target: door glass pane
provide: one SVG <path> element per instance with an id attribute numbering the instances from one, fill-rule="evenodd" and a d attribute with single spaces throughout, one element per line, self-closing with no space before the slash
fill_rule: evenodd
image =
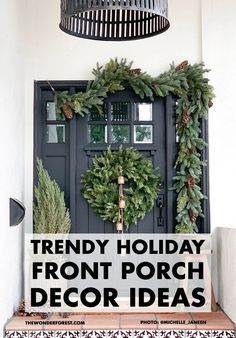
<path id="1" fill-rule="evenodd" d="M 47 129 L 46 140 L 47 143 L 65 143 L 65 125 L 47 125 Z"/>
<path id="2" fill-rule="evenodd" d="M 179 135 L 177 129 L 178 125 L 176 123 L 176 143 L 179 143 Z"/>
<path id="3" fill-rule="evenodd" d="M 55 106 L 55 102 L 47 102 L 46 106 L 47 112 L 47 120 L 50 121 L 60 121 L 65 120 L 65 116 L 59 111 L 56 110 Z"/>
<path id="4" fill-rule="evenodd" d="M 152 125 L 135 125 L 134 128 L 134 143 L 152 143 L 153 141 Z"/>
<path id="5" fill-rule="evenodd" d="M 89 142 L 92 143 L 107 143 L 107 125 L 99 124 L 101 125 L 90 125 L 89 128 Z"/>
<path id="6" fill-rule="evenodd" d="M 135 107 L 134 112 L 135 116 L 134 117 L 135 121 L 151 121 L 152 119 L 152 104 L 146 103 L 135 103 Z"/>
<path id="7" fill-rule="evenodd" d="M 92 121 L 107 121 L 107 115 L 108 117 L 107 110 L 107 106 L 104 104 L 103 110 L 100 114 L 99 111 L 97 109 L 93 108 L 92 108 L 90 113 L 89 116 L 89 120 Z"/>
<path id="8" fill-rule="evenodd" d="M 111 142 L 114 143 L 128 143 L 130 142 L 130 138 L 129 125 L 112 125 L 111 128 Z"/>
<path id="9" fill-rule="evenodd" d="M 111 117 L 112 121 L 127 121 L 130 119 L 129 116 L 129 103 L 125 102 L 114 102 L 112 103 L 111 104 Z"/>

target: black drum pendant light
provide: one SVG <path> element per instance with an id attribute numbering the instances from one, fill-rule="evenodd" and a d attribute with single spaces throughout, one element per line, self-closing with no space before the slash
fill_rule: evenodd
<path id="1" fill-rule="evenodd" d="M 168 0 L 61 0 L 61 17 L 60 28 L 65 32 L 71 35 L 83 38 L 89 39 L 109 41 L 120 41 L 141 39 L 153 36 L 162 33 L 168 29 L 170 25 L 168 19 Z"/>

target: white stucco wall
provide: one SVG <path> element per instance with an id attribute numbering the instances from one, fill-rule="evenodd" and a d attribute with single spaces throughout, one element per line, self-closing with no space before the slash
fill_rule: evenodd
<path id="1" fill-rule="evenodd" d="M 24 134 L 24 52 L 23 19 L 24 1 L 12 0 L 0 1 L 0 43 L 1 47 L 0 58 L 0 102 L 1 112 L 0 135 L 0 156 L 1 160 L 0 169 L 0 337 L 2 337 L 4 324 L 12 315 L 18 304 L 21 295 L 22 277 L 22 247 L 23 225 L 12 227 L 9 226 L 9 198 L 14 197 L 20 200 L 24 200 Z"/>
<path id="2" fill-rule="evenodd" d="M 212 269 L 214 289 L 219 303 L 228 315 L 236 322 L 236 297 L 234 284 L 236 279 L 236 223 L 234 214 L 235 206 L 235 202 L 236 180 L 233 179 L 236 171 L 236 136 L 235 132 L 236 128 L 235 95 L 236 67 L 234 66 L 236 58 L 236 23 L 235 19 L 236 7 L 236 2 L 233 0 L 202 0 L 202 25 L 203 29 L 202 42 L 203 59 L 213 71 L 209 74 L 215 89 L 216 97 L 214 100 L 214 106 L 210 112 L 209 121 L 210 179 L 211 226 L 213 241 Z M 231 228 L 231 229 L 222 229 L 222 227 Z"/>
<path id="3" fill-rule="evenodd" d="M 218 288 L 218 301 L 221 306 L 230 318 L 236 323 L 236 289 L 235 285 L 236 275 L 236 228 L 217 228 L 215 232 L 215 236 L 216 240 L 217 250 L 215 254 L 218 267 L 218 276 L 217 280 Z"/>
<path id="4" fill-rule="evenodd" d="M 235 205 L 236 180 L 233 179 L 236 172 L 236 136 L 235 132 L 236 128 L 235 92 L 236 72 L 235 62 L 236 58 L 236 22 L 235 18 L 236 12 L 236 4 L 235 0 L 202 0 L 203 15 L 202 20 L 203 25 L 202 46 L 202 51 L 203 59 L 212 70 L 209 75 L 215 90 L 216 97 L 214 100 L 214 106 L 210 112 L 209 119 L 210 173 L 210 190 L 211 212 L 211 227 L 212 231 L 217 227 L 232 227 L 236 228 L 236 223 L 234 215 Z"/>

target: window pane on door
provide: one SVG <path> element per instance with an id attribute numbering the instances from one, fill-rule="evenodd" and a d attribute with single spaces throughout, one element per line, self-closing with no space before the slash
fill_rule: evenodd
<path id="1" fill-rule="evenodd" d="M 135 125 L 134 128 L 134 143 L 151 143 L 153 142 L 153 138 L 152 125 Z"/>
<path id="2" fill-rule="evenodd" d="M 152 119 L 152 104 L 148 103 L 135 103 L 134 116 L 134 120 L 137 121 L 151 121 Z"/>
<path id="3" fill-rule="evenodd" d="M 111 142 L 114 143 L 129 143 L 130 141 L 130 130 L 129 125 L 112 125 L 111 128 Z"/>
<path id="4" fill-rule="evenodd" d="M 56 110 L 55 103 L 56 102 L 47 102 L 46 106 L 47 114 L 47 121 L 61 121 L 65 120 L 65 116 L 60 111 Z"/>
<path id="5" fill-rule="evenodd" d="M 46 142 L 49 143 L 65 143 L 65 125 L 47 125 Z"/>
<path id="6" fill-rule="evenodd" d="M 107 121 L 108 114 L 107 112 L 107 108 L 105 104 L 103 107 L 103 111 L 101 112 L 100 113 L 97 109 L 93 108 L 90 113 L 89 116 L 89 120 L 92 121 Z"/>
<path id="7" fill-rule="evenodd" d="M 90 125 L 89 128 L 89 142 L 94 144 L 99 143 L 107 143 L 107 125 L 99 124 L 101 125 L 97 124 L 99 125 Z"/>
<path id="8" fill-rule="evenodd" d="M 129 118 L 129 114 L 130 108 L 129 110 L 130 104 L 126 102 L 114 102 L 112 103 L 111 104 L 111 120 L 114 121 L 129 121 L 130 117 Z"/>

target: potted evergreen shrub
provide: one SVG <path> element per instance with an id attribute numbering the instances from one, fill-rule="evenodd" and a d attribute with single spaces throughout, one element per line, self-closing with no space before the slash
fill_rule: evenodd
<path id="1" fill-rule="evenodd" d="M 33 210 L 34 220 L 34 232 L 39 234 L 44 233 L 67 233 L 70 231 L 71 223 L 69 211 L 65 206 L 64 193 L 60 189 L 56 181 L 49 176 L 48 171 L 44 168 L 41 160 L 37 158 L 38 184 L 34 190 L 36 200 L 34 204 Z"/>

